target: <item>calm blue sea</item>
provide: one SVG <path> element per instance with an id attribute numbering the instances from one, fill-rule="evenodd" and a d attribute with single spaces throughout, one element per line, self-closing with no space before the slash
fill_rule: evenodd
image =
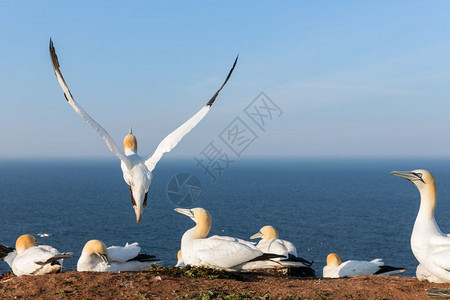
<path id="1" fill-rule="evenodd" d="M 74 252 L 74 258 L 65 261 L 65 268 L 76 269 L 76 263 L 85 242 L 94 238 L 103 240 L 107 245 L 122 245 L 126 242 L 139 242 L 144 252 L 157 255 L 167 266 L 175 264 L 182 234 L 194 225 L 190 219 L 173 211 L 176 206 L 168 195 L 168 185 L 174 175 L 185 173 L 194 175 L 201 183 L 202 193 L 194 205 L 206 208 L 214 218 L 211 234 L 227 235 L 246 239 L 265 225 L 271 224 L 279 230 L 280 237 L 292 241 L 297 247 L 300 256 L 313 261 L 316 272 L 320 276 L 328 253 L 336 252 L 344 259 L 370 260 L 374 258 L 383 258 L 386 264 L 408 268 L 406 276 L 414 276 L 417 263 L 410 249 L 410 235 L 419 205 L 419 194 L 415 187 L 405 180 L 389 175 L 390 171 L 424 168 L 433 172 L 437 181 L 439 198 L 435 216 L 443 232 L 450 232 L 450 160 L 429 159 L 405 160 L 330 159 L 238 160 L 212 182 L 212 178 L 196 165 L 195 160 L 177 160 L 167 158 L 158 163 L 150 189 L 149 201 L 141 222 L 136 224 L 127 185 L 123 180 L 118 160 L 99 161 L 89 160 L 65 161 L 0 161 L 0 243 L 13 246 L 17 237 L 25 233 L 49 233 L 50 237 L 38 238 L 39 242 L 49 244 L 64 252 Z M 7 264 L 0 261 L 0 273 L 8 270 Z M 188 187 L 180 188 L 180 194 L 188 193 Z"/>

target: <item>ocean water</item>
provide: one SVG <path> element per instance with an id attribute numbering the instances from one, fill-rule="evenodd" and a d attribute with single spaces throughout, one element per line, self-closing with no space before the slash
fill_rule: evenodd
<path id="1" fill-rule="evenodd" d="M 180 160 L 167 158 L 158 163 L 150 190 L 148 204 L 140 224 L 136 223 L 130 200 L 128 185 L 123 181 L 119 162 L 114 160 L 38 161 L 0 161 L 0 244 L 13 246 L 17 237 L 22 234 L 49 233 L 49 237 L 37 238 L 38 242 L 52 245 L 62 252 L 74 252 L 74 258 L 65 260 L 66 269 L 75 269 L 77 260 L 86 241 L 94 238 L 103 240 L 107 245 L 123 245 L 127 242 L 139 242 L 143 252 L 157 255 L 168 266 L 175 264 L 181 237 L 185 231 L 194 225 L 193 221 L 173 210 L 176 206 L 200 206 L 206 208 L 214 218 L 211 234 L 227 235 L 247 239 L 265 225 L 274 225 L 278 230 L 281 238 L 292 241 L 297 247 L 299 255 L 314 262 L 313 267 L 320 276 L 328 254 L 335 251 L 344 259 L 368 260 L 381 257 L 389 265 L 408 268 L 404 276 L 414 276 L 417 263 L 410 249 L 410 237 L 419 205 L 419 192 L 409 181 L 388 174 L 393 170 L 410 170 L 422 168 L 432 171 L 437 181 L 438 197 L 436 220 L 443 232 L 450 233 L 450 160 L 432 159 L 405 160 L 401 159 L 304 159 L 238 160 L 213 181 L 193 160 Z M 168 195 L 168 189 L 173 191 L 173 186 L 169 183 L 175 175 L 192 174 L 201 183 L 201 195 L 195 190 L 194 204 L 185 202 L 177 205 L 173 193 Z M 6 263 L 0 262 L 0 273 L 9 270 Z M 178 193 L 187 194 L 188 190 L 184 187 Z"/>

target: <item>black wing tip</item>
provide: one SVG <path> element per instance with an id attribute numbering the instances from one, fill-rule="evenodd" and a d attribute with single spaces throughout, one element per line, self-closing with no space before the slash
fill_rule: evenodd
<path id="1" fill-rule="evenodd" d="M 156 262 L 161 260 L 155 257 L 157 256 L 153 255 L 143 254 L 138 254 L 137 256 L 132 259 L 128 260 L 131 261 L 148 262 Z"/>
<path id="2" fill-rule="evenodd" d="M 375 273 L 374 274 L 376 275 L 388 273 L 395 272 L 402 273 L 406 271 L 406 269 L 404 268 L 399 267 L 385 266 L 380 266 L 380 269 Z"/>
<path id="3" fill-rule="evenodd" d="M 286 256 L 270 253 L 263 253 L 263 254 L 252 259 L 247 262 L 251 262 L 264 260 L 267 260 L 277 258 L 283 258 Z"/>
<path id="4" fill-rule="evenodd" d="M 52 39 L 50 38 L 49 46 L 49 50 L 53 67 L 55 71 L 60 67 L 58 59 Z"/>
<path id="5" fill-rule="evenodd" d="M 231 76 L 237 63 L 239 56 L 239 54 L 238 54 L 234 62 L 232 67 L 227 76 L 224 82 L 220 88 L 217 91 L 211 99 L 207 102 L 206 106 L 207 106 L 211 107 L 214 102 L 216 99 L 219 93 L 225 85 Z"/>
<path id="6" fill-rule="evenodd" d="M 310 267 L 312 264 L 313 266 L 314 261 L 309 261 L 303 258 L 296 256 L 292 254 L 288 254 L 288 257 L 284 259 L 280 260 L 283 261 L 291 261 L 300 262 L 304 264 L 305 266 Z"/>
<path id="7" fill-rule="evenodd" d="M 14 248 L 8 247 L 0 244 L 0 260 L 4 259 L 7 255 L 15 250 Z"/>

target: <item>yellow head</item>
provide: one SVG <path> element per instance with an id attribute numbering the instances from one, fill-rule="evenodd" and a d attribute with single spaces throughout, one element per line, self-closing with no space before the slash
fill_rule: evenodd
<path id="1" fill-rule="evenodd" d="M 132 133 L 132 129 L 130 126 L 129 134 L 126 135 L 123 142 L 124 146 L 124 150 L 126 152 L 124 153 L 131 152 L 137 153 L 137 142 L 136 138 Z"/>
<path id="2" fill-rule="evenodd" d="M 92 254 L 103 255 L 107 255 L 107 248 L 105 244 L 102 241 L 93 239 L 95 240 L 91 240 L 86 243 L 82 251 L 84 253 L 88 254 L 88 255 Z"/>
<path id="3" fill-rule="evenodd" d="M 23 234 L 25 235 L 21 235 L 16 241 L 16 250 L 18 254 L 22 253 L 22 252 L 31 247 L 35 246 L 35 240 L 34 236 L 27 234 Z"/>
<path id="4" fill-rule="evenodd" d="M 338 254 L 334 253 L 330 253 L 327 257 L 327 266 L 332 266 L 336 267 L 340 265 L 342 263 L 341 259 Z"/>
<path id="5" fill-rule="evenodd" d="M 436 183 L 434 177 L 431 172 L 421 169 L 410 171 L 392 171 L 391 174 L 398 177 L 404 178 L 408 180 L 414 184 L 418 189 L 421 195 L 421 204 L 430 209 L 429 211 L 434 212 L 436 204 Z"/>
<path id="6" fill-rule="evenodd" d="M 198 208 L 186 209 L 177 208 L 174 210 L 189 217 L 197 224 L 195 227 L 195 238 L 206 238 L 211 228 L 212 224 L 212 218 L 208 211 L 202 208 Z"/>
<path id="7" fill-rule="evenodd" d="M 262 238 L 262 240 L 268 240 L 277 239 L 278 237 L 278 231 L 272 226 L 269 225 L 262 227 L 259 232 L 251 236 L 250 239 Z"/>
<path id="8" fill-rule="evenodd" d="M 262 239 L 265 240 L 269 240 L 278 238 L 278 233 L 276 229 L 272 226 L 268 225 L 261 228 L 260 231 L 261 232 L 263 236 Z"/>

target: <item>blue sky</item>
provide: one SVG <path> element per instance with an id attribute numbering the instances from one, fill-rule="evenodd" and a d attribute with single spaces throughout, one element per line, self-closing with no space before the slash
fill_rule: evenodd
<path id="1" fill-rule="evenodd" d="M 189 2 L 161 1 L 1 1 L 0 6 L 0 26 L 2 34 L 0 45 L 0 158 L 113 158 L 103 141 L 66 103 L 52 70 L 48 52 L 49 37 L 54 40 L 63 73 L 76 100 L 93 117 L 105 127 L 119 145 L 131 124 L 139 141 L 139 153 L 150 155 L 161 140 L 203 106 L 221 84 L 237 54 L 240 58 L 234 74 L 205 119 L 167 157 L 194 157 L 211 141 L 220 142 L 218 135 L 238 116 L 259 136 L 243 153 L 241 157 L 418 157 L 450 157 L 450 31 L 450 2 L 444 1 L 272 1 L 195 1 Z M 261 92 L 265 92 L 284 112 L 269 122 L 265 131 L 260 130 L 245 116 L 244 109 Z"/>

